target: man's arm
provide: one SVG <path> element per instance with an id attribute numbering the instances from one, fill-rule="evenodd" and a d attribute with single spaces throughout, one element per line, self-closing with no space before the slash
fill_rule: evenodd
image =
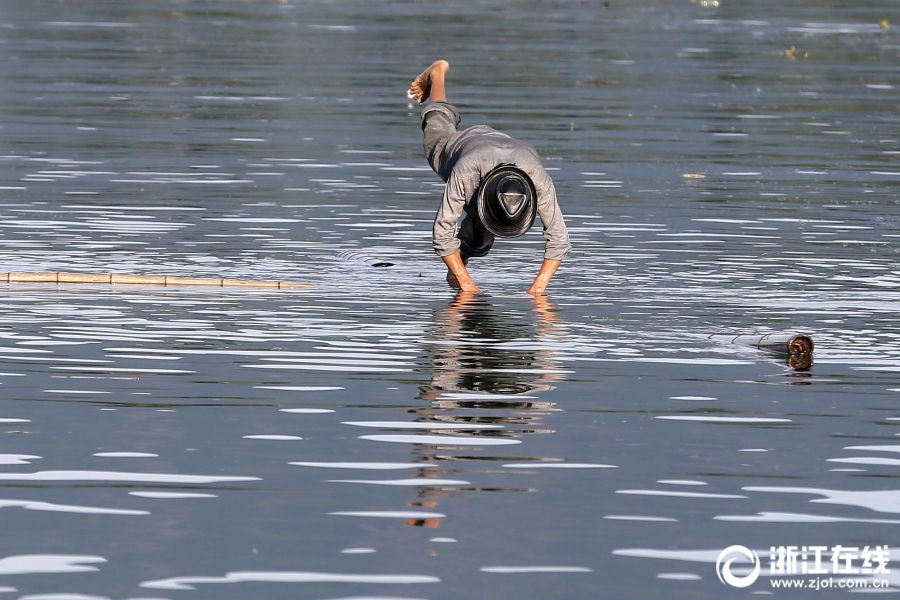
<path id="1" fill-rule="evenodd" d="M 555 187 L 543 167 L 537 165 L 533 178 L 538 196 L 537 212 L 543 225 L 543 233 L 545 240 L 544 260 L 536 277 L 528 292 L 535 296 L 545 294 L 546 288 L 557 270 L 562 260 L 571 248 L 567 229 L 557 201 Z"/>
<path id="2" fill-rule="evenodd" d="M 447 266 L 451 276 L 455 277 L 457 285 L 454 286 L 465 292 L 471 292 L 476 293 L 481 291 L 476 285 L 468 273 L 465 263 L 460 252 L 457 251 L 452 254 L 441 257 Z M 452 283 L 448 276 L 448 282 Z"/>
<path id="3" fill-rule="evenodd" d="M 435 218 L 433 229 L 433 245 L 436 252 L 442 259 L 448 268 L 448 284 L 464 291 L 480 292 L 466 269 L 468 257 L 464 258 L 460 251 L 460 241 L 456 236 L 458 222 L 464 211 L 466 200 L 473 194 L 477 182 L 463 163 L 457 163 L 447 180 L 442 201 Z"/>
<path id="4" fill-rule="evenodd" d="M 547 259 L 545 258 L 537 275 L 531 286 L 527 291 L 531 295 L 540 295 L 544 294 L 547 286 L 561 263 L 561 260 Z"/>

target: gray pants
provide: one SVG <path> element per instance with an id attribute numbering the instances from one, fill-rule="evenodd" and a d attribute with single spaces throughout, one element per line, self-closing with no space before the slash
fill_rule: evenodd
<path id="1" fill-rule="evenodd" d="M 459 135 L 458 127 L 460 120 L 457 108 L 450 103 L 433 103 L 441 105 L 441 110 L 434 110 L 426 111 L 422 119 L 423 143 L 426 156 L 434 171 L 445 181 L 449 178 L 451 172 L 444 172 L 446 166 L 442 164 L 441 157 L 444 148 Z M 486 255 L 490 250 L 494 242 L 494 235 L 487 231 L 476 215 L 469 214 L 467 209 L 457 231 L 456 237 L 460 240 L 460 253 L 468 257 L 480 257 Z"/>

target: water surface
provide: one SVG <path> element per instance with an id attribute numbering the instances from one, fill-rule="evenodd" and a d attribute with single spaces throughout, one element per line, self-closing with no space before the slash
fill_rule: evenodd
<path id="1" fill-rule="evenodd" d="M 0 271 L 160 274 L 306 282 L 315 287 L 293 290 L 10 284 L 0 290 L 0 505 L 7 517 L 0 543 L 0 595 L 12 598 L 655 598 L 717 598 L 730 591 L 715 576 L 717 554 L 735 543 L 757 550 L 765 563 L 770 545 L 896 546 L 900 346 L 897 197 L 900 190 L 897 9 L 892 2 L 567 2 L 216 2 L 6 2 L 0 14 Z M 541 259 L 540 231 L 503 243 L 471 267 L 484 295 L 456 298 L 430 249 L 430 226 L 443 186 L 422 157 L 418 111 L 403 95 L 410 78 L 438 56 L 451 60 L 450 94 L 468 125 L 487 122 L 535 145 L 555 181 L 575 249 L 541 300 L 523 294 Z M 779 357 L 710 339 L 710 335 L 805 331 L 817 342 L 812 369 L 796 370 Z M 396 263 L 385 269 L 337 257 L 348 250 Z M 747 592 L 772 592 L 765 575 Z M 822 596 L 794 589 L 779 596 Z"/>

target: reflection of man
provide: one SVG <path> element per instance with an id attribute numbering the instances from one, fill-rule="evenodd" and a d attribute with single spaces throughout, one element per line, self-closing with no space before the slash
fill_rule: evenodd
<path id="1" fill-rule="evenodd" d="M 506 347 L 504 342 L 519 341 L 524 337 L 522 321 L 505 319 L 486 299 L 461 291 L 454 300 L 436 316 L 436 333 L 430 336 L 432 379 L 430 385 L 420 388 L 420 398 L 441 404 L 440 395 L 448 393 L 510 395 L 522 395 L 553 388 L 552 383 L 562 378 L 562 374 L 556 367 L 553 352 L 539 347 L 554 333 L 556 320 L 552 303 L 544 296 L 534 297 L 534 311 L 537 330 L 534 341 L 525 346 Z M 504 406 L 509 407 L 516 403 L 515 398 L 497 398 Z M 536 402 L 528 401 L 521 404 L 528 407 L 535 406 Z M 478 403 L 485 406 L 491 402 Z"/>
<path id="2" fill-rule="evenodd" d="M 457 108 L 447 102 L 444 78 L 450 63 L 438 59 L 410 84 L 409 96 L 420 102 L 431 100 L 422 113 L 425 152 L 433 169 L 447 184 L 434 224 L 433 235 L 434 249 L 448 267 L 447 281 L 452 286 L 471 292 L 480 291 L 468 273 L 466 266 L 470 257 L 484 256 L 491 249 L 495 236 L 516 237 L 529 230 L 537 214 L 542 220 L 546 240 L 543 264 L 527 293 L 542 295 L 563 258 L 571 248 L 562 214 L 557 203 L 555 189 L 534 149 L 522 142 L 482 124 L 458 131 L 460 119 Z M 457 232 L 457 223 L 464 211 L 465 217 Z"/>
<path id="3" fill-rule="evenodd" d="M 504 348 L 504 342 L 521 341 L 527 325 L 504 318 L 487 300 L 472 293 L 459 292 L 456 298 L 436 315 L 434 329 L 427 340 L 431 353 L 431 384 L 420 387 L 419 397 L 429 402 L 427 406 L 408 411 L 417 415 L 416 421 L 426 429 L 428 423 L 440 423 L 444 428 L 434 430 L 434 434 L 448 434 L 448 447 L 417 443 L 413 452 L 416 461 L 422 463 L 421 478 L 440 477 L 448 469 L 439 462 L 447 460 L 468 460 L 468 456 L 454 450 L 452 439 L 458 435 L 476 438 L 520 437 L 525 434 L 549 434 L 552 430 L 540 427 L 544 411 L 552 407 L 553 403 L 536 399 L 530 392 L 552 389 L 551 383 L 563 377 L 556 368 L 552 350 Z M 532 343 L 543 347 L 554 335 L 556 320 L 553 305 L 546 296 L 535 296 L 533 300 L 537 332 Z M 422 487 L 409 506 L 432 510 L 437 508 L 439 498 L 447 493 L 442 487 Z M 439 527 L 439 518 L 412 518 L 405 521 L 406 526 Z M 471 425 L 505 426 L 500 429 L 473 430 Z M 458 424 L 460 430 L 446 429 L 447 424 Z M 476 413 L 465 409 L 489 409 Z M 520 488 L 501 488 L 518 492 Z"/>

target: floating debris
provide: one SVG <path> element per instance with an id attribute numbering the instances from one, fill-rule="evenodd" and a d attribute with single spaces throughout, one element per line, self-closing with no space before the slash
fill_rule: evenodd
<path id="1" fill-rule="evenodd" d="M 721 342 L 753 347 L 788 358 L 788 365 L 797 370 L 806 370 L 812 365 L 812 358 L 814 346 L 812 338 L 807 334 L 775 333 L 760 335 L 709 335 L 709 339 L 716 340 Z"/>
<path id="2" fill-rule="evenodd" d="M 808 51 L 798 49 L 792 45 L 787 49 L 780 52 L 779 55 L 793 60 L 800 58 L 808 58 Z"/>
<path id="3" fill-rule="evenodd" d="M 761 335 L 710 335 L 709 339 L 740 345 L 755 347 L 759 349 L 787 355 L 800 354 L 812 354 L 814 346 L 812 338 L 804 334 L 789 334 L 770 333 Z"/>
<path id="4" fill-rule="evenodd" d="M 120 274 L 92 274 L 53 272 L 37 273 L 28 273 L 10 272 L 0 274 L 0 282 L 15 283 L 95 284 L 127 284 L 173 286 L 205 286 L 228 287 L 254 287 L 288 289 L 308 288 L 313 286 L 304 284 L 275 281 L 262 281 L 210 278 L 198 278 L 167 276 L 151 276 Z"/>
<path id="5" fill-rule="evenodd" d="M 608 83 L 607 81 L 600 78 L 591 78 L 587 79 L 580 79 L 576 80 L 576 85 L 583 86 L 596 86 L 607 85 Z"/>
<path id="6" fill-rule="evenodd" d="M 337 258 L 348 261 L 357 262 L 372 267 L 387 267 L 394 266 L 395 263 L 381 260 L 356 251 L 347 250 L 337 254 Z"/>

